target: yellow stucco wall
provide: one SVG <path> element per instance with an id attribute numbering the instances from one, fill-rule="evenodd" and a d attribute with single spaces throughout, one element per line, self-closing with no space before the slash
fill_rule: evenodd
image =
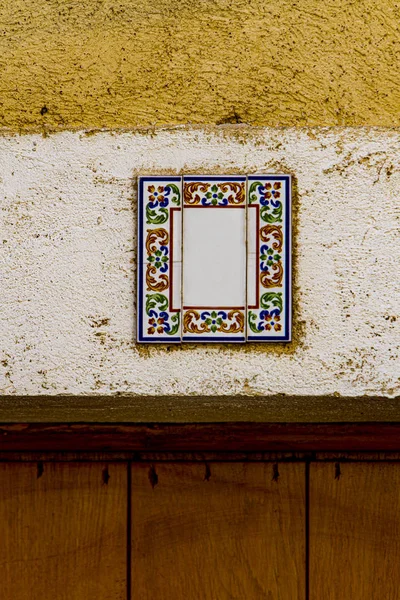
<path id="1" fill-rule="evenodd" d="M 125 128 L 163 124 L 244 122 L 256 125 L 286 126 L 325 125 L 365 125 L 400 126 L 400 81 L 398 77 L 400 50 L 400 5 L 390 0 L 212 0 L 86 0 L 3 0 L 0 4 L 0 63 L 1 67 L 0 126 L 15 131 L 93 127 Z"/>

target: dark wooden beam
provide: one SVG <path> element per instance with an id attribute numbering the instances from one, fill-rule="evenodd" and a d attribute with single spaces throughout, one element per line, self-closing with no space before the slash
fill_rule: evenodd
<path id="1" fill-rule="evenodd" d="M 359 452 L 400 451 L 400 423 L 339 423 L 335 424 L 275 423 L 210 423 L 188 424 L 42 424 L 0 424 L 0 452 L 10 451 L 71 452 L 269 452 L 301 452 L 316 451 L 323 452 L 352 451 Z"/>

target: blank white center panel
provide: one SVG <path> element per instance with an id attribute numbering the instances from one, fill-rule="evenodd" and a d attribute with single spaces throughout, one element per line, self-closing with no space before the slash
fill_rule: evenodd
<path id="1" fill-rule="evenodd" d="M 183 269 L 183 304 L 185 308 L 243 306 L 245 302 L 245 243 L 244 212 L 229 208 L 222 211 L 209 209 L 199 211 L 188 209 L 184 211 L 184 223 L 183 236 L 184 240 Z"/>
<path id="2" fill-rule="evenodd" d="M 246 333 L 246 177 L 218 176 L 210 177 L 183 177 L 183 260 L 182 341 L 206 342 L 221 341 L 244 342 Z"/>

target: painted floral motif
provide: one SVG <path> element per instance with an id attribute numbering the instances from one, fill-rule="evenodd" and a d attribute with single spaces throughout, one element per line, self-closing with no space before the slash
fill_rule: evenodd
<path id="1" fill-rule="evenodd" d="M 253 181 L 249 190 L 249 204 L 256 203 L 258 200 L 261 206 L 260 213 L 261 218 L 264 222 L 271 223 L 282 222 L 282 216 L 283 206 L 280 200 L 282 183 L 278 181 L 272 183 L 268 181 L 263 183 L 259 181 Z"/>
<path id="2" fill-rule="evenodd" d="M 167 312 L 168 308 L 168 298 L 162 294 L 156 293 L 158 294 L 146 294 L 146 314 L 149 316 L 147 333 L 150 335 L 167 333 L 168 335 L 172 335 L 176 334 L 179 328 L 179 312 L 171 315 Z"/>
<path id="3" fill-rule="evenodd" d="M 258 314 L 250 310 L 248 314 L 248 323 L 251 330 L 255 333 L 259 333 L 265 331 L 273 331 L 278 332 L 282 330 L 281 319 L 281 315 L 283 307 L 282 296 L 282 292 L 271 292 L 263 294 L 260 300 L 260 304 L 263 309 Z"/>
<path id="4" fill-rule="evenodd" d="M 167 275 L 163 274 L 159 275 L 155 266 L 148 264 L 146 271 L 146 281 L 147 289 L 153 291 L 161 292 L 166 290 L 169 286 L 169 280 Z"/>
<path id="5" fill-rule="evenodd" d="M 178 206 L 180 205 L 180 192 L 179 187 L 171 183 L 165 186 L 159 185 L 160 186 L 150 185 L 147 187 L 148 197 L 148 202 L 146 206 L 146 222 L 149 224 L 163 224 L 167 222 L 169 217 L 169 212 L 167 208 L 169 206 L 170 202 Z"/>
<path id="6" fill-rule="evenodd" d="M 146 283 L 149 290 L 161 292 L 168 288 L 169 282 L 168 276 L 164 274 L 168 271 L 169 251 L 168 249 L 169 235 L 165 229 L 159 228 L 154 230 L 147 230 L 146 249 L 148 253 L 146 275 Z"/>
<path id="7" fill-rule="evenodd" d="M 260 246 L 260 281 L 263 287 L 282 287 L 283 273 L 282 256 L 278 253 L 282 251 L 283 239 L 282 228 L 279 226 L 268 225 L 263 227 L 260 231 L 260 235 L 261 241 L 269 242 Z"/>
<path id="8" fill-rule="evenodd" d="M 158 228 L 153 230 L 147 229 L 146 245 L 146 249 L 149 255 L 157 251 L 157 244 L 161 250 L 162 249 L 166 251 L 165 253 L 168 254 L 168 250 L 169 236 L 168 231 L 162 228 Z"/>
<path id="9" fill-rule="evenodd" d="M 244 203 L 245 199 L 245 182 L 217 182 L 213 183 L 201 182 L 185 182 L 184 187 L 184 200 L 185 204 L 190 205 L 215 206 L 239 205 Z"/>
<path id="10" fill-rule="evenodd" d="M 257 263 L 249 262 L 250 266 L 248 281 L 251 301 L 248 306 L 247 319 L 248 340 L 253 341 L 289 341 L 291 336 L 291 286 L 290 275 L 291 271 L 290 248 L 291 224 L 291 180 L 289 175 L 269 174 L 248 176 L 248 208 L 249 216 L 248 236 L 251 250 L 256 253 Z"/>
<path id="11" fill-rule="evenodd" d="M 282 265 L 280 261 L 273 263 L 271 267 L 267 265 L 261 268 L 260 277 L 260 281 L 261 285 L 265 288 L 278 287 L 282 287 L 283 273 L 283 269 Z"/>
<path id="12" fill-rule="evenodd" d="M 184 198 L 184 204 L 193 205 L 199 204 L 201 199 L 199 192 L 203 195 L 208 191 L 210 187 L 210 183 L 198 182 L 184 182 L 183 196 Z"/>
<path id="13" fill-rule="evenodd" d="M 148 187 L 150 205 L 151 208 L 155 208 L 159 206 L 161 207 L 165 207 L 168 205 L 168 201 L 164 195 L 164 186 L 159 186 L 156 188 L 153 184 Z"/>
<path id="14" fill-rule="evenodd" d="M 168 253 L 168 249 L 166 247 L 162 247 L 161 249 L 156 251 L 153 255 L 148 256 L 148 262 L 153 264 L 155 268 L 159 270 L 164 273 L 168 270 L 168 256 L 162 254 L 163 252 Z"/>
<path id="15" fill-rule="evenodd" d="M 268 267 L 272 266 L 276 262 L 280 261 L 281 257 L 280 255 L 276 253 L 274 255 L 274 250 L 267 245 L 262 245 L 260 249 L 261 254 L 260 257 L 261 262 L 260 266 L 262 271 L 268 271 Z"/>
<path id="16" fill-rule="evenodd" d="M 219 204 L 228 204 L 228 200 L 224 197 L 224 193 L 219 190 L 218 186 L 215 184 L 211 186 L 211 190 L 206 192 L 204 196 L 201 201 L 202 205 L 210 205 L 215 206 Z"/>
<path id="17" fill-rule="evenodd" d="M 270 243 L 272 249 L 278 252 L 282 252 L 283 241 L 283 237 L 282 226 L 266 225 L 260 229 L 260 237 L 261 241 Z"/>
<path id="18" fill-rule="evenodd" d="M 181 341 L 181 303 L 180 294 L 181 282 L 179 278 L 181 258 L 180 254 L 182 215 L 181 209 L 182 187 L 182 177 L 172 177 L 159 175 L 152 177 L 140 177 L 138 183 L 139 201 L 138 220 L 139 229 L 138 236 L 140 244 L 138 262 L 138 325 L 137 330 L 139 342 L 157 342 L 176 343 Z"/>
<path id="19" fill-rule="evenodd" d="M 244 332 L 245 321 L 243 312 L 236 309 L 228 311 L 218 310 L 220 311 L 206 311 L 200 312 L 194 309 L 190 309 L 185 312 L 183 319 L 183 329 L 184 333 L 192 333 L 196 334 L 211 333 L 220 333 L 235 334 Z"/>

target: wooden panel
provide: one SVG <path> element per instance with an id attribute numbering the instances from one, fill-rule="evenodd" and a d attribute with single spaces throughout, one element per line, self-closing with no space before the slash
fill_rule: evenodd
<path id="1" fill-rule="evenodd" d="M 356 463 L 339 465 L 331 464 L 312 464 L 310 468 L 310 600 L 387 600 L 399 597 L 400 579 L 400 465 L 393 463 Z"/>
<path id="2" fill-rule="evenodd" d="M 400 423 L 356 423 L 344 424 L 268 423 L 214 423 L 192 424 L 94 424 L 87 423 L 68 424 L 30 423 L 32 424 L 0 424 L 0 451 L 72 451 L 173 452 L 246 452 L 287 451 L 291 452 L 320 451 L 324 452 L 343 451 L 400 451 Z"/>
<path id="3" fill-rule="evenodd" d="M 334 462 L 342 461 L 353 462 L 367 461 L 371 462 L 382 461 L 400 462 L 400 452 L 286 452 L 282 451 L 256 452 L 225 452 L 221 451 L 183 452 L 139 452 L 115 451 L 99 452 L 93 451 L 89 452 L 83 451 L 76 452 L 46 451 L 30 451 L 26 452 L 8 451 L 0 451 L 0 462 L 36 462 L 40 461 L 61 462 L 125 462 L 129 461 L 138 462 L 225 462 Z"/>
<path id="4" fill-rule="evenodd" d="M 106 469 L 104 464 L 55 463 L 33 464 L 0 464 L 0 532 L 1 598 L 13 600 L 86 600 L 92 598 L 98 600 L 126 600 L 127 552 L 126 548 L 127 486 L 127 466 L 123 464 L 109 464 Z"/>
<path id="5" fill-rule="evenodd" d="M 305 466 L 301 464 L 279 464 L 278 468 L 273 464 L 214 463 L 210 464 L 133 464 L 132 479 L 132 600 L 217 600 L 290 599 L 303 600 L 305 596 Z"/>

